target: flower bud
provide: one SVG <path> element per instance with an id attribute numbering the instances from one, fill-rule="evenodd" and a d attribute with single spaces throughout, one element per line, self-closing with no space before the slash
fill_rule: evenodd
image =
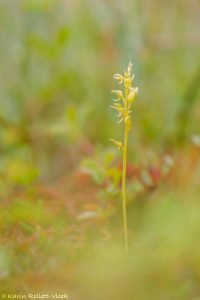
<path id="1" fill-rule="evenodd" d="M 128 68 L 128 74 L 131 74 L 133 64 L 129 61 Z"/>
<path id="2" fill-rule="evenodd" d="M 133 103 L 137 94 L 138 94 L 138 88 L 137 87 L 135 88 L 131 88 L 128 96 L 128 101 L 129 103 Z"/>

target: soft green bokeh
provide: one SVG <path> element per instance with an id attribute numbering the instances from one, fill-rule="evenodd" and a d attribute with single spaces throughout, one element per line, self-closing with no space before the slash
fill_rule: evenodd
<path id="1" fill-rule="evenodd" d="M 200 162 L 199 158 L 200 134 L 199 120 L 200 116 L 200 2 L 196 0 L 185 1 L 158 0 L 0 0 L 0 201 L 0 293 L 69 293 L 69 299 L 86 300 L 152 300 L 200 300 L 200 289 L 199 194 Z M 135 84 L 140 89 L 133 111 L 133 127 L 130 133 L 128 154 L 127 193 L 130 249 L 129 258 L 123 253 L 120 184 L 121 176 L 120 154 L 108 140 L 122 137 L 122 126 L 116 124 L 115 114 L 110 107 L 113 95 L 109 91 L 118 88 L 112 74 L 123 72 L 130 60 L 134 62 Z"/>
<path id="2" fill-rule="evenodd" d="M 136 143 L 145 143 L 161 149 L 167 142 L 178 139 L 177 135 L 185 125 L 179 122 L 179 114 L 182 110 L 187 112 L 186 142 L 189 141 L 190 135 L 199 133 L 198 119 L 199 115 L 199 104 L 198 81 L 194 84 L 200 60 L 199 25 L 200 7 L 197 1 L 161 1 L 156 0 L 146 1 L 137 0 L 124 2 L 118 1 L 75 1 L 1 0 L 0 5 L 1 32 L 0 37 L 0 62 L 1 66 L 0 87 L 0 134 L 2 153 L 1 157 L 2 175 L 8 160 L 12 160 L 14 170 L 22 155 L 27 163 L 37 168 L 38 172 L 27 170 L 29 179 L 34 181 L 35 177 L 30 172 L 44 177 L 54 176 L 63 172 L 63 165 L 59 160 L 59 155 L 64 155 L 78 148 L 86 140 L 92 143 L 108 145 L 108 138 L 121 135 L 121 127 L 116 125 L 114 114 L 109 107 L 112 100 L 111 89 L 117 87 L 112 78 L 113 73 L 122 71 L 126 66 L 129 59 L 133 60 L 136 82 L 140 90 L 134 113 L 134 129 L 130 142 L 132 153 Z M 191 99 L 187 99 L 194 90 L 195 96 Z M 24 183 L 20 178 L 16 178 L 17 183 Z M 11 176 L 11 182 L 16 177 Z"/>

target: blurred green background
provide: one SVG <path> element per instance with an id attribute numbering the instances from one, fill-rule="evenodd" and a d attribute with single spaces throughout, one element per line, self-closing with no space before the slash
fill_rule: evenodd
<path id="1" fill-rule="evenodd" d="M 200 2 L 196 0 L 125 0 L 0 0 L 0 246 L 0 292 L 69 292 L 70 299 L 126 299 L 165 300 L 172 299 L 199 300 L 200 290 L 199 223 L 200 133 Z M 135 85 L 139 87 L 139 94 L 133 110 L 133 125 L 129 141 L 127 181 L 130 258 L 124 257 L 122 246 L 122 231 L 120 185 L 120 153 L 111 146 L 109 138 L 120 139 L 123 135 L 123 127 L 117 124 L 115 113 L 110 107 L 113 96 L 110 91 L 118 87 L 112 74 L 123 72 L 130 60 L 134 63 Z"/>
<path id="2" fill-rule="evenodd" d="M 1 67 L 0 84 L 0 140 L 1 146 L 0 169 L 2 178 L 21 184 L 28 184 L 37 178 L 47 179 L 55 177 L 67 172 L 67 168 L 76 164 L 82 153 L 87 152 L 88 144 L 108 146 L 110 137 L 120 137 L 122 128 L 116 125 L 115 115 L 109 107 L 112 100 L 111 89 L 116 88 L 116 84 L 113 79 L 113 74 L 122 71 L 127 65 L 130 58 L 134 64 L 135 81 L 139 88 L 139 97 L 133 113 L 134 125 L 130 141 L 130 150 L 132 154 L 137 143 L 161 149 L 170 143 L 181 139 L 187 142 L 190 135 L 199 133 L 200 106 L 199 102 L 200 60 L 200 5 L 198 1 L 160 1 L 156 0 L 146 1 L 109 1 L 25 0 L 0 0 L 0 63 Z"/>

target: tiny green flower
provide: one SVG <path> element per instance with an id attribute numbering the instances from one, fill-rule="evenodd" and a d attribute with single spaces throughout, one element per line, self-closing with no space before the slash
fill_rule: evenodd
<path id="1" fill-rule="evenodd" d="M 117 80 L 120 85 L 123 81 L 124 79 L 124 77 L 120 74 L 114 74 L 113 78 Z"/>
<path id="2" fill-rule="evenodd" d="M 112 139 L 108 139 L 115 144 L 119 150 L 123 150 L 123 147 L 122 142 Z"/>
<path id="3" fill-rule="evenodd" d="M 133 88 L 132 86 L 129 90 L 128 99 L 128 103 L 132 103 L 131 104 L 135 101 L 136 96 L 138 93 L 138 87 Z"/>

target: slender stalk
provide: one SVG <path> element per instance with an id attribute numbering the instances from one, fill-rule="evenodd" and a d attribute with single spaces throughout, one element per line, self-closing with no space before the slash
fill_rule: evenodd
<path id="1" fill-rule="evenodd" d="M 123 213 L 123 217 L 124 235 L 124 239 L 126 251 L 128 252 L 128 238 L 127 221 L 127 217 L 126 200 L 126 178 L 127 160 L 127 152 L 128 134 L 128 129 L 126 125 L 125 126 L 124 142 L 123 151 L 123 163 L 122 180 L 122 199 Z"/>

